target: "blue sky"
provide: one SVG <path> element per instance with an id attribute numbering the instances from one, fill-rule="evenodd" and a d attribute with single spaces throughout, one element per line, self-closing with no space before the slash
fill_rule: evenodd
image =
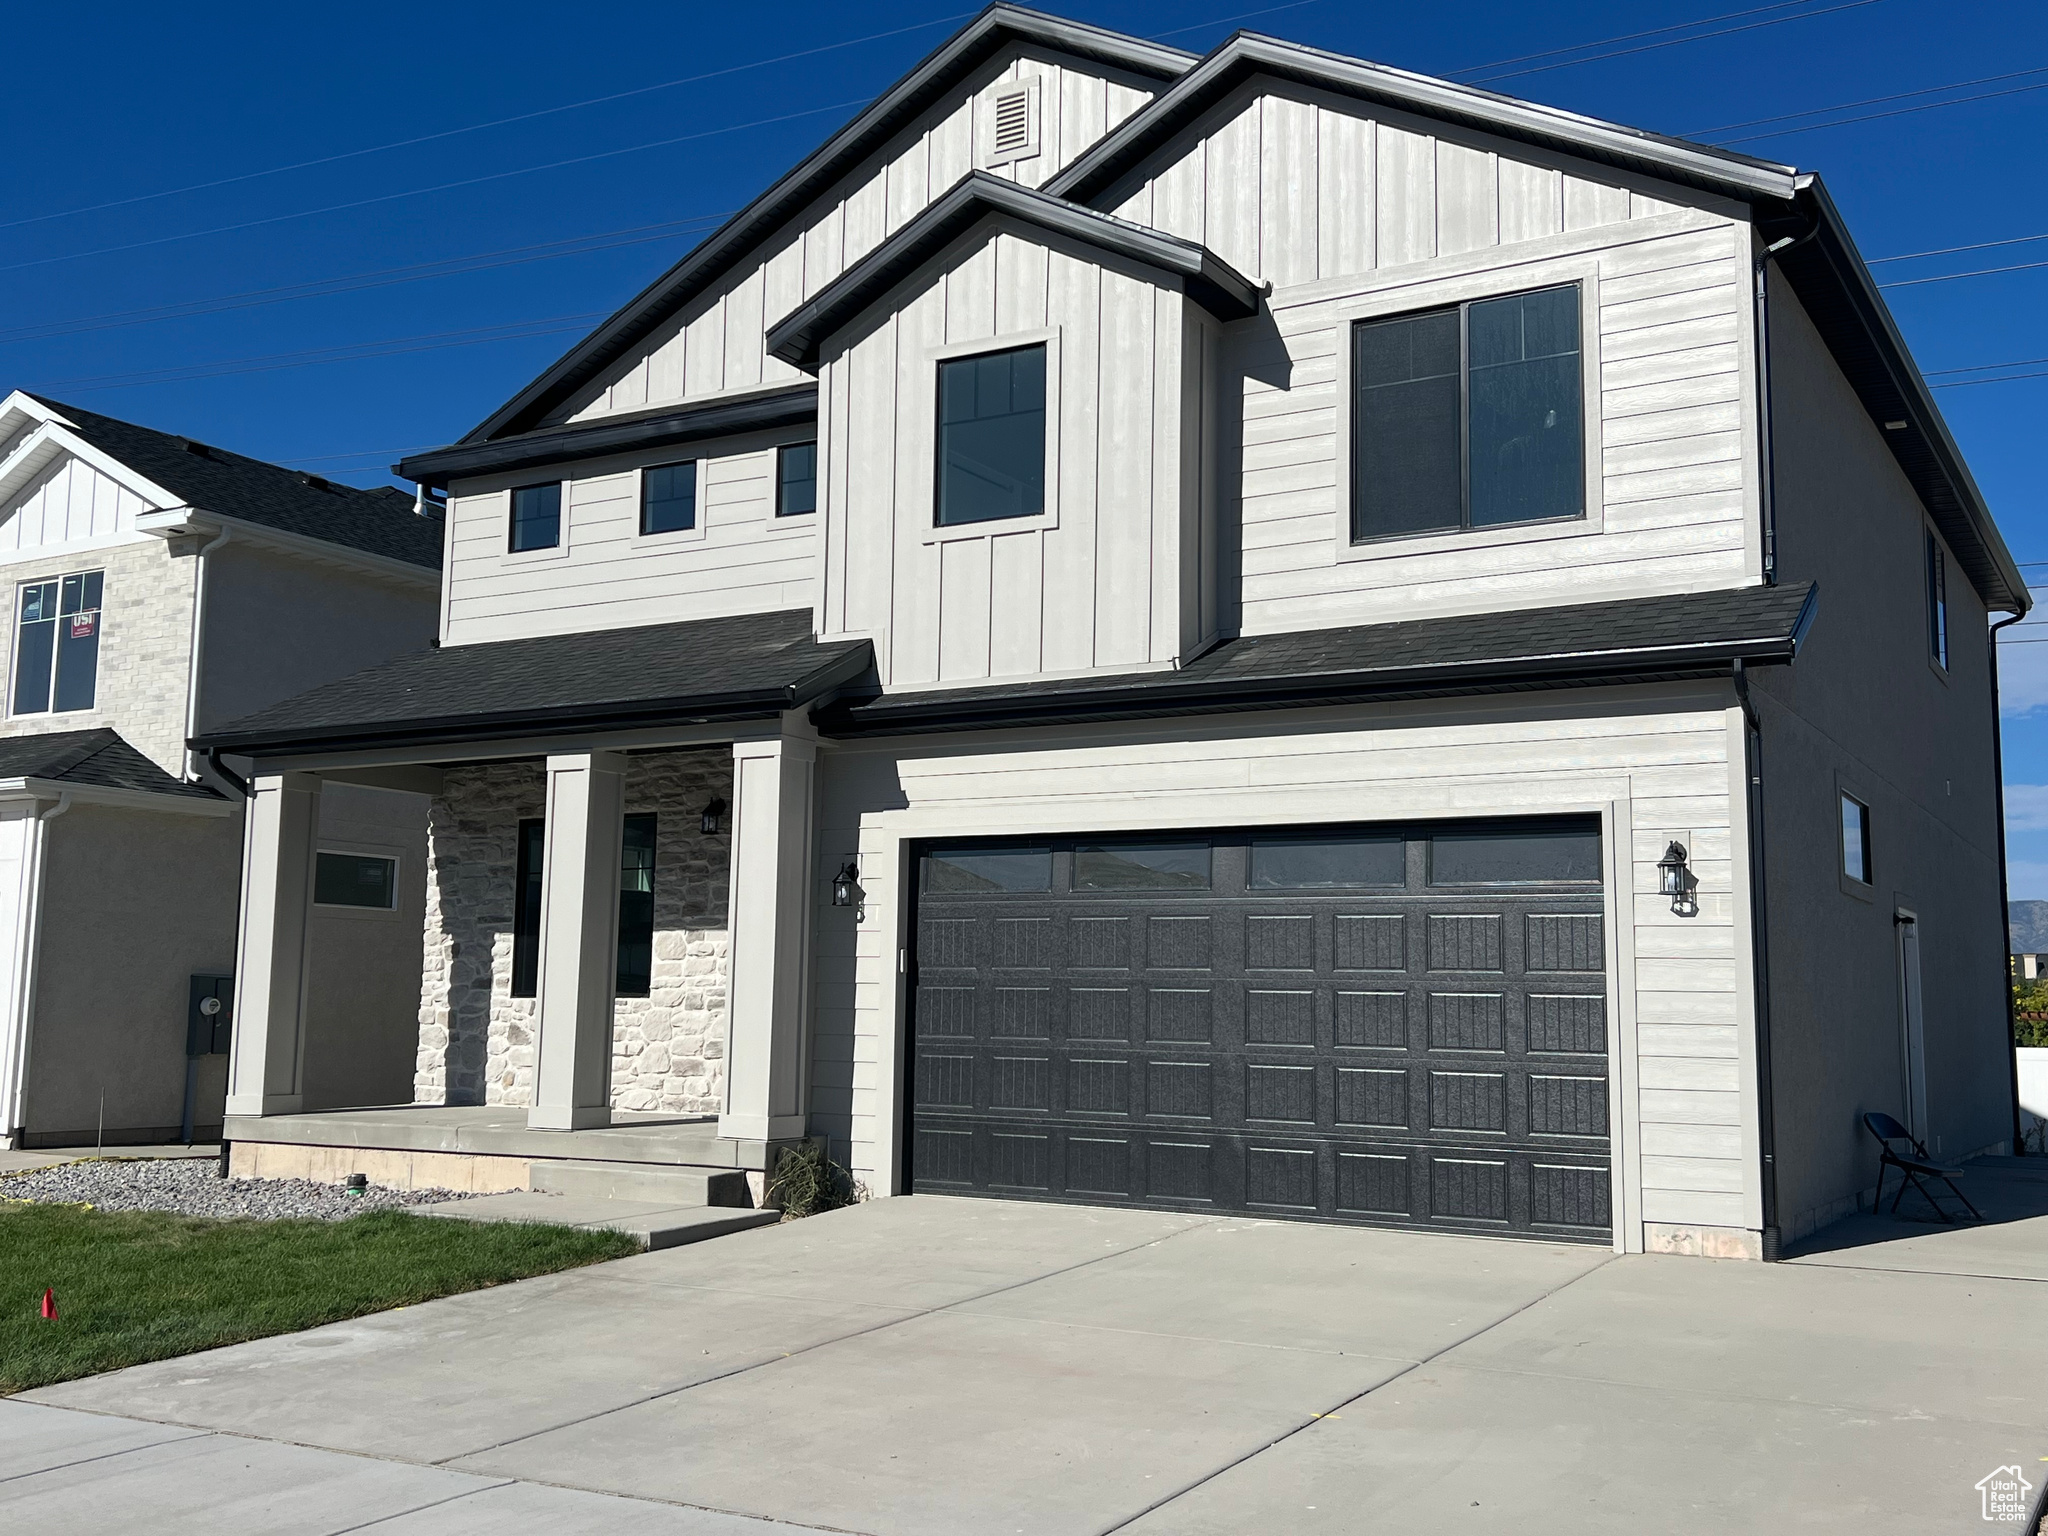
<path id="1" fill-rule="evenodd" d="M 8 15 L 11 73 L 0 116 L 13 150 L 0 196 L 0 386 L 17 386 L 367 485 L 402 451 L 452 441 L 972 14 L 943 0 L 924 6 L 441 5 L 361 0 L 344 8 L 261 5 L 17 7 Z M 1264 7 L 1256 0 L 1074 0 L 1062 13 L 1202 51 L 1241 26 L 1666 132 L 1703 137 L 1822 172 L 1870 259 L 1983 244 L 1988 247 L 1874 266 L 1886 292 L 1939 398 L 2019 561 L 2048 590 L 2048 507 L 2043 504 L 2039 417 L 2048 400 L 2048 238 L 2048 177 L 2039 148 L 2048 127 L 2048 7 L 2022 0 L 1687 0 L 1365 6 L 1342 0 Z M 2014 630 L 2004 656 L 2013 896 L 2048 898 L 2048 646 L 2047 622 Z"/>

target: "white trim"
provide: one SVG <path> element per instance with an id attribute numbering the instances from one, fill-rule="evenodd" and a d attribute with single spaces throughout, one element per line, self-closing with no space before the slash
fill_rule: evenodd
<path id="1" fill-rule="evenodd" d="M 630 471 L 632 479 L 632 523 L 631 546 L 636 551 L 652 551 L 704 541 L 707 537 L 709 520 L 705 494 L 709 457 L 699 453 L 650 461 L 636 466 Z M 650 469 L 676 467 L 686 463 L 694 466 L 692 497 L 692 524 L 689 528 L 650 533 L 642 531 L 646 474 Z"/>
<path id="2" fill-rule="evenodd" d="M 0 1140 L 14 1146 L 26 1123 L 26 1083 L 29 1072 L 36 972 L 39 953 L 42 897 L 48 840 L 44 824 L 69 809 L 69 801 L 61 794 L 48 812 L 32 807 L 23 818 L 21 858 L 15 888 L 0 898 L 13 900 L 15 922 L 6 996 L 0 999 Z"/>
<path id="3" fill-rule="evenodd" d="M 145 512 L 136 518 L 135 530 L 167 541 L 174 538 L 208 539 L 230 530 L 239 543 L 266 547 L 321 563 L 418 585 L 440 584 L 441 571 L 349 546 L 187 506 L 179 505 Z"/>
<path id="4" fill-rule="evenodd" d="M 1336 335 L 1335 360 L 1336 514 L 1333 538 L 1335 558 L 1340 564 L 1594 536 L 1604 533 L 1603 415 L 1598 257 L 1586 254 L 1402 285 L 1398 290 L 1368 292 L 1331 308 Z M 1434 531 L 1353 543 L 1352 334 L 1354 324 L 1562 286 L 1576 286 L 1579 300 L 1582 434 L 1582 513 L 1576 517 L 1525 524 Z"/>
<path id="5" fill-rule="evenodd" d="M 507 486 L 495 494 L 493 499 L 502 499 L 502 514 L 498 522 L 501 539 L 496 562 L 502 568 L 513 568 L 567 558 L 572 525 L 572 480 L 565 474 L 551 480 L 545 477 L 525 480 Z M 510 546 L 513 512 L 513 499 L 517 490 L 543 487 L 553 483 L 560 488 L 557 541 L 552 545 L 528 550 L 513 550 Z"/>
<path id="6" fill-rule="evenodd" d="M 93 611 L 99 615 L 96 640 L 104 638 L 106 613 L 105 572 L 103 567 L 96 570 L 60 571 L 54 575 L 15 577 L 6 619 L 7 631 L 5 643 L 7 650 L 4 678 L 7 691 L 0 716 L 8 720 L 57 720 L 90 714 L 100 709 L 98 651 L 95 651 L 94 682 L 94 702 L 77 709 L 59 710 L 55 708 L 57 651 L 54 630 L 49 693 L 52 707 L 33 711 L 17 711 L 14 706 L 20 651 L 20 590 L 23 586 L 58 584 L 61 605 L 61 583 L 70 576 L 102 575 L 103 585 L 100 606 Z M 56 615 L 51 622 L 59 622 L 63 615 Z"/>
<path id="7" fill-rule="evenodd" d="M 915 519 L 921 542 L 928 545 L 1058 528 L 1059 524 L 1062 327 L 1056 326 L 996 334 L 974 340 L 941 344 L 923 349 L 921 377 L 927 382 L 924 400 L 911 402 L 911 409 L 927 409 L 932 419 L 932 461 L 923 475 L 913 472 L 897 481 L 897 505 Z M 936 524 L 938 371 L 940 363 L 1038 346 L 1046 347 L 1046 364 L 1044 504 L 1040 514 L 941 527 Z"/>
<path id="8" fill-rule="evenodd" d="M 0 801 L 68 799 L 73 803 L 103 805 L 109 807 L 211 817 L 232 816 L 238 803 L 226 800 L 75 783 L 38 777 L 0 778 Z"/>

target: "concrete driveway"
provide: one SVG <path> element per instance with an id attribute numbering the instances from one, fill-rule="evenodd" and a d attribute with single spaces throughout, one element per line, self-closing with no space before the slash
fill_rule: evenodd
<path id="1" fill-rule="evenodd" d="M 44 1390 L 0 1404 L 0 1527 L 35 1532 L 523 1533 L 763 1536 L 792 1527 L 875 1533 L 1559 1532 L 1799 1529 L 1866 1533 L 1984 1530 L 1975 1483 L 1999 1465 L 2048 1473 L 2048 1180 L 2013 1172 L 1983 1181 L 2002 1224 L 1948 1233 L 1913 1224 L 1847 1223 L 1799 1261 L 1774 1266 L 1613 1255 L 1569 1246 L 927 1197 L 903 1199 Z"/>

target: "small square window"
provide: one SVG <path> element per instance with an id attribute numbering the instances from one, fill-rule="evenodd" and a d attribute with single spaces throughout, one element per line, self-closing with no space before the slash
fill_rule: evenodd
<path id="1" fill-rule="evenodd" d="M 1945 555 L 1936 536 L 1931 531 L 1926 534 L 1926 571 L 1928 640 L 1930 657 L 1938 667 L 1946 669 L 1949 661 L 1948 608 L 1946 597 Z"/>
<path id="2" fill-rule="evenodd" d="M 514 553 L 559 547 L 561 531 L 562 484 L 555 483 L 517 488 L 512 491 L 509 548 Z"/>
<path id="3" fill-rule="evenodd" d="M 1863 803 L 1845 793 L 1840 796 L 1843 874 L 1849 879 L 1865 885 L 1873 884 L 1869 809 Z"/>
<path id="4" fill-rule="evenodd" d="M 783 445 L 778 451 L 776 516 L 783 517 L 813 513 L 816 508 L 816 442 Z"/>
<path id="5" fill-rule="evenodd" d="M 698 465 L 694 460 L 680 463 L 648 467 L 643 471 L 639 530 L 642 536 L 695 529 Z"/>
<path id="6" fill-rule="evenodd" d="M 321 851 L 317 854 L 314 893 L 315 904 L 387 911 L 395 910 L 397 861 L 393 858 Z"/>
<path id="7" fill-rule="evenodd" d="M 1046 346 L 1038 345 L 941 362 L 938 368 L 938 477 L 935 523 L 944 527 L 1038 515 L 1044 511 L 1046 439 Z"/>

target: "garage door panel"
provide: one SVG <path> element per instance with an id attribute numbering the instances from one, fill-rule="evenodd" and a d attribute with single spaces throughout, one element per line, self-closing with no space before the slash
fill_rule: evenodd
<path id="1" fill-rule="evenodd" d="M 1603 922 L 1598 886 L 1435 889 L 1429 832 L 1408 832 L 1397 864 L 1378 830 L 1266 861 L 1243 837 L 1212 836 L 1206 860 L 1193 841 L 1092 854 L 1095 877 L 1126 881 L 1126 889 L 1077 886 L 1078 850 L 1056 842 L 1037 886 L 962 890 L 922 881 L 912 993 L 913 1188 L 1601 1239 L 1610 1227 Z M 1282 883 L 1336 869 L 1376 836 L 1375 879 L 1398 867 L 1401 889 L 1293 889 Z M 1487 832 L 1453 851 L 1461 879 L 1528 864 L 1533 844 L 1508 832 L 1489 845 Z M 1271 888 L 1247 885 L 1262 868 Z"/>

